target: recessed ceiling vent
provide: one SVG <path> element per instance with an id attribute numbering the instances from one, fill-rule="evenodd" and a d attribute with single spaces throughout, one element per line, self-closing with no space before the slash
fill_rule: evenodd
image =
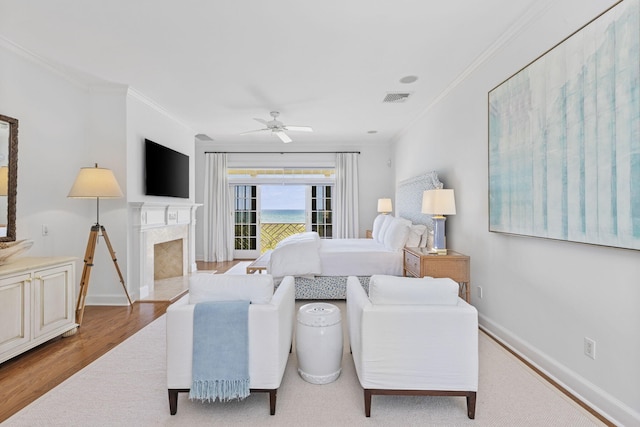
<path id="1" fill-rule="evenodd" d="M 397 93 L 387 93 L 387 94 L 383 100 L 383 103 L 401 103 L 406 102 L 406 100 L 410 97 L 411 93 L 403 92 L 405 93 L 399 93 L 395 92 Z"/>

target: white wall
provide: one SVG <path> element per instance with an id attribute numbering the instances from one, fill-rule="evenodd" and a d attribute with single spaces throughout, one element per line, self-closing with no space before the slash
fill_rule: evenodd
<path id="1" fill-rule="evenodd" d="M 17 239 L 34 239 L 34 245 L 25 256 L 76 256 L 76 282 L 78 288 L 83 266 L 83 259 L 91 227 L 96 221 L 96 200 L 68 199 L 67 195 L 80 168 L 93 166 L 96 162 L 102 167 L 112 169 L 125 195 L 122 199 L 100 200 L 100 222 L 106 229 L 131 296 L 135 298 L 139 285 L 131 282 L 128 265 L 129 254 L 128 239 L 128 202 L 184 200 L 144 196 L 143 175 L 143 139 L 147 137 L 190 156 L 192 196 L 195 172 L 193 131 L 126 86 L 106 83 L 97 85 L 60 72 L 7 42 L 0 40 L 0 113 L 19 119 L 17 221 Z M 127 304 L 126 299 L 107 247 L 100 238 L 96 251 L 86 304 Z M 45 237 L 41 234 L 42 224 L 48 225 L 49 235 Z"/>
<path id="2" fill-rule="evenodd" d="M 169 113 L 133 89 L 129 89 L 127 99 L 127 185 L 128 191 L 127 198 L 128 202 L 192 203 L 194 199 L 195 159 L 194 131 L 185 124 L 172 117 Z M 190 185 L 190 199 L 168 197 L 144 196 L 144 142 L 145 138 L 189 156 Z"/>
<path id="3" fill-rule="evenodd" d="M 359 224 L 360 236 L 364 237 L 367 229 L 371 229 L 373 221 L 377 213 L 377 199 L 381 197 L 394 197 L 393 165 L 391 161 L 392 153 L 391 148 L 386 145 L 367 145 L 360 143 L 352 143 L 339 147 L 323 145 L 319 146 L 304 146 L 298 145 L 285 149 L 279 146 L 277 151 L 317 151 L 321 152 L 334 151 L 357 151 L 361 153 L 359 157 Z M 196 203 L 203 203 L 204 195 L 204 152 L 209 151 L 233 152 L 242 151 L 254 152 L 267 151 L 276 151 L 259 145 L 248 145 L 226 144 L 222 142 L 198 142 L 196 144 L 196 172 L 195 199 Z M 204 260 L 203 221 L 204 208 L 199 208 L 196 215 L 197 224 L 196 229 L 196 259 Z"/>
<path id="4" fill-rule="evenodd" d="M 178 205 L 182 204 L 193 203 L 194 198 L 195 166 L 195 147 L 192 129 L 175 119 L 167 112 L 134 90 L 129 88 L 126 104 L 126 122 L 127 160 L 126 168 L 127 174 L 127 202 L 166 203 Z M 145 196 L 144 169 L 144 139 L 148 139 L 189 156 L 190 190 L 190 199 L 168 197 L 150 196 Z M 127 233 L 127 249 L 129 265 L 127 272 L 127 282 L 132 298 L 138 299 L 141 288 L 138 253 L 140 249 L 135 246 L 132 232 L 136 232 L 133 228 L 134 222 L 132 216 L 124 219 L 123 223 L 128 225 L 122 229 Z"/>
<path id="5" fill-rule="evenodd" d="M 600 411 L 623 425 L 640 425 L 640 363 L 640 317 L 639 302 L 640 252 L 533 238 L 516 237 L 488 232 L 488 189 L 487 92 L 612 4 L 612 1 L 594 1 L 564 0 L 551 5 L 516 37 L 476 68 L 441 101 L 427 110 L 419 122 L 396 142 L 396 182 L 431 169 L 438 171 L 446 187 L 456 190 L 457 214 L 447 219 L 447 246 L 471 256 L 471 282 L 473 303 L 479 310 L 481 324 Z M 597 342 L 597 358 L 593 360 L 583 354 L 583 337 L 590 337 Z M 483 299 L 478 299 L 477 286 L 483 287 Z"/>
<path id="6" fill-rule="evenodd" d="M 9 44 L 0 41 L 0 113 L 19 119 L 17 202 L 17 239 L 33 239 L 34 245 L 24 256 L 77 256 L 76 271 L 81 271 L 81 258 L 84 253 L 91 225 L 95 220 L 95 206 L 84 201 L 68 199 L 67 195 L 80 167 L 90 165 L 86 160 L 90 98 L 86 87 L 67 78 L 34 59 L 29 58 Z M 48 225 L 49 233 L 47 237 L 42 236 L 41 229 L 42 224 Z"/>

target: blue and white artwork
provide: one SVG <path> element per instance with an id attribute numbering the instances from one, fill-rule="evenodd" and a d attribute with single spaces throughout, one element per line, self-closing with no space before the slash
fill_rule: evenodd
<path id="1" fill-rule="evenodd" d="M 489 230 L 493 231 L 633 249 L 640 248 L 640 0 L 624 0 L 595 19 L 510 78 L 489 92 Z"/>

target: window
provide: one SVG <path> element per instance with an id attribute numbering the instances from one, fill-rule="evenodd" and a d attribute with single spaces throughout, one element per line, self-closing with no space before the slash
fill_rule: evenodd
<path id="1" fill-rule="evenodd" d="M 333 168 L 292 168 L 254 169 L 230 168 L 228 172 L 230 185 L 235 196 L 235 257 L 240 258 L 255 257 L 274 247 L 281 240 L 291 235 L 304 231 L 316 231 L 323 238 L 332 238 L 332 196 L 335 173 Z"/>

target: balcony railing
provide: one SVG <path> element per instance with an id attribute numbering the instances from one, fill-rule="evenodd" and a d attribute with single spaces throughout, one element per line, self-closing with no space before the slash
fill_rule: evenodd
<path id="1" fill-rule="evenodd" d="M 261 244 L 261 253 L 262 253 L 275 248 L 276 244 L 285 238 L 295 234 L 305 232 L 305 223 L 263 223 L 261 226 L 260 240 Z"/>

